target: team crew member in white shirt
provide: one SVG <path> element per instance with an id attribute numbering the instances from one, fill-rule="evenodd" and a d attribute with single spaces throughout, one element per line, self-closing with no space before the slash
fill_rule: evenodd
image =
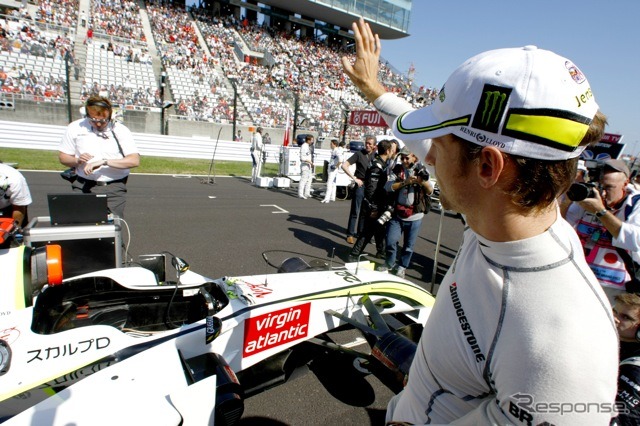
<path id="1" fill-rule="evenodd" d="M 11 217 L 18 226 L 22 227 L 26 225 L 28 220 L 28 206 L 32 203 L 32 199 L 28 185 L 23 175 L 17 170 L 9 165 L 0 163 L 0 217 Z"/>
<path id="2" fill-rule="evenodd" d="M 339 143 L 337 139 L 331 139 L 331 145 L 332 149 L 329 163 L 329 167 L 325 197 L 321 202 L 324 203 L 334 202 L 336 195 L 336 183 L 338 172 L 344 160 L 344 148 L 346 144 L 343 142 Z"/>
<path id="3" fill-rule="evenodd" d="M 404 390 L 389 402 L 387 421 L 423 424 L 606 424 L 615 413 L 618 343 L 611 308 L 598 282 L 585 261 L 581 245 L 571 226 L 560 216 L 556 200 L 574 180 L 578 157 L 586 145 L 601 140 L 606 119 L 599 110 L 587 79 L 572 62 L 553 53 L 530 46 L 485 52 L 468 60 L 452 73 L 432 105 L 417 110 L 384 89 L 377 79 L 381 44 L 363 20 L 353 26 L 356 43 L 356 62 L 343 58 L 345 72 L 387 121 L 396 138 L 403 140 L 411 151 L 435 169 L 443 208 L 464 213 L 468 226 L 458 255 L 444 278 L 419 343 Z"/>
<path id="4" fill-rule="evenodd" d="M 75 168 L 78 177 L 72 184 L 72 189 L 77 192 L 106 194 L 108 198 L 108 206 L 111 213 L 119 217 L 124 217 L 127 190 L 126 185 L 131 168 L 139 167 L 140 157 L 132 135 L 127 127 L 111 118 L 112 114 L 112 105 L 108 99 L 100 96 L 91 96 L 85 104 L 86 116 L 69 124 L 59 146 L 59 161 L 66 166 Z"/>
<path id="5" fill-rule="evenodd" d="M 257 178 L 261 176 L 262 160 L 263 156 L 263 152 L 262 127 L 258 127 L 252 136 L 251 143 L 251 153 L 253 165 L 251 182 L 255 182 Z"/>
<path id="6" fill-rule="evenodd" d="M 300 164 L 301 176 L 298 189 L 298 198 L 306 199 L 311 196 L 311 189 L 313 166 L 313 157 L 311 151 L 311 146 L 314 142 L 314 137 L 310 135 L 305 136 L 305 142 L 300 147 Z"/>

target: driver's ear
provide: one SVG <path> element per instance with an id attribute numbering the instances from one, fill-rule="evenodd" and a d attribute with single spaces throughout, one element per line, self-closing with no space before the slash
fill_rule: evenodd
<path id="1" fill-rule="evenodd" d="M 505 158 L 502 152 L 496 148 L 491 146 L 487 146 L 482 148 L 481 152 L 478 158 L 478 174 L 481 184 L 484 188 L 488 188 L 496 184 L 499 180 L 505 169 Z"/>

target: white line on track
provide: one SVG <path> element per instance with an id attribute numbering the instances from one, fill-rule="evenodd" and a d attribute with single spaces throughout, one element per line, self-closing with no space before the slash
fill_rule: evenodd
<path id="1" fill-rule="evenodd" d="M 260 205 L 260 207 L 274 207 L 280 211 L 272 211 L 273 214 L 289 213 L 289 212 L 276 205 L 272 204 L 268 204 L 270 205 Z"/>

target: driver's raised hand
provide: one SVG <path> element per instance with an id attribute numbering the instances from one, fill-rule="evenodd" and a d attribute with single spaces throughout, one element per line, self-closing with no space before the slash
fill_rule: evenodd
<path id="1" fill-rule="evenodd" d="M 342 63 L 345 72 L 354 84 L 359 88 L 369 101 L 373 101 L 386 92 L 386 90 L 378 80 L 379 61 L 381 49 L 381 44 L 378 35 L 373 33 L 369 25 L 361 17 L 358 22 L 353 22 L 352 27 L 356 44 L 356 61 L 352 64 L 349 57 L 342 57 Z"/>

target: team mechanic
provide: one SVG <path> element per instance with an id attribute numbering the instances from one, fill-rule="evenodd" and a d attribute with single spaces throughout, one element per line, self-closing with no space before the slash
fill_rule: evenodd
<path id="1" fill-rule="evenodd" d="M 112 119 L 112 104 L 108 99 L 100 96 L 91 96 L 85 104 L 86 116 L 69 124 L 59 146 L 59 160 L 64 166 L 76 168 L 77 179 L 72 182 L 72 189 L 77 192 L 106 194 L 108 198 L 108 206 L 111 213 L 119 217 L 124 217 L 127 190 L 126 185 L 131 168 L 139 167 L 140 157 L 132 135 L 128 128 L 122 124 Z"/>
<path id="2" fill-rule="evenodd" d="M 11 166 L 6 164 L 0 164 L 0 217 L 11 217 L 19 228 L 26 225 L 28 221 L 28 206 L 32 203 L 32 199 L 28 185 L 23 175 L 17 170 Z"/>
<path id="3" fill-rule="evenodd" d="M 393 423 L 556 425 L 608 424 L 615 411 L 618 341 L 610 304 L 584 257 L 579 239 L 571 226 L 560 215 L 556 199 L 573 181 L 579 155 L 586 145 L 600 141 L 607 119 L 599 110 L 585 76 L 570 60 L 533 46 L 487 51 L 466 61 L 450 75 L 433 104 L 413 111 L 409 104 L 385 90 L 377 78 L 381 47 L 379 38 L 363 20 L 353 25 L 357 53 L 353 65 L 348 57 L 343 58 L 344 71 L 383 116 L 394 133 L 418 157 L 434 167 L 443 207 L 464 214 L 468 224 L 461 248 L 441 284 L 436 301 L 417 348 L 404 390 L 389 402 L 386 420 Z"/>

